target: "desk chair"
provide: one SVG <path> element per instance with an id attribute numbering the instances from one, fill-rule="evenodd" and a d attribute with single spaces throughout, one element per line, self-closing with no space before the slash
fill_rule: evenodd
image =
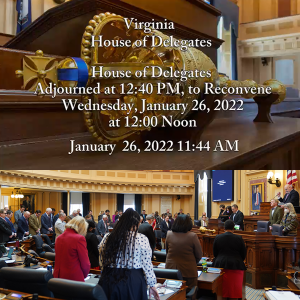
<path id="1" fill-rule="evenodd" d="M 186 299 L 189 300 L 197 300 L 197 296 L 198 288 L 199 287 L 195 286 L 186 294 Z"/>
<path id="2" fill-rule="evenodd" d="M 270 222 L 268 221 L 257 221 L 257 232 L 269 232 L 269 230 Z"/>
<path id="3" fill-rule="evenodd" d="M 50 261 L 56 262 L 55 261 L 55 253 L 49 252 L 45 252 L 44 258 Z"/>
<path id="4" fill-rule="evenodd" d="M 176 269 L 169 269 L 153 268 L 155 274 L 157 278 L 163 278 L 177 280 L 183 280 L 183 279 L 182 275 L 180 271 Z"/>
<path id="5" fill-rule="evenodd" d="M 39 256 L 34 250 L 30 249 L 29 248 L 28 253 L 34 255 L 35 257 L 39 257 Z"/>
<path id="6" fill-rule="evenodd" d="M 153 256 L 157 257 L 156 258 L 157 263 L 158 262 L 162 262 L 165 263 L 166 259 L 166 252 L 157 251 L 153 251 Z"/>
<path id="7" fill-rule="evenodd" d="M 280 236 L 284 235 L 282 233 L 282 231 L 284 227 L 284 226 L 277 224 L 273 224 L 272 227 L 272 235 L 276 235 Z"/>
<path id="8" fill-rule="evenodd" d="M 48 281 L 53 277 L 51 273 L 47 270 L 40 270 L 27 268 L 5 267 L 0 270 L 0 282 L 4 282 L 3 283 L 5 289 L 16 290 L 20 292 L 32 294 L 37 292 L 41 296 L 54 297 L 53 293 L 47 288 Z"/>
<path id="9" fill-rule="evenodd" d="M 48 289 L 53 292 L 55 298 L 71 300 L 108 300 L 101 286 L 97 284 L 94 284 L 63 279 L 53 278 L 48 283 Z"/>
<path id="10" fill-rule="evenodd" d="M 199 220 L 194 220 L 194 224 L 195 226 L 199 226 L 200 228 L 201 224 L 201 221 Z"/>
<path id="11" fill-rule="evenodd" d="M 55 250 L 47 244 L 44 243 L 42 246 L 44 251 L 47 252 L 55 253 Z"/>
<path id="12" fill-rule="evenodd" d="M 38 256 L 43 257 L 45 251 L 43 250 L 43 246 L 44 242 L 40 235 L 34 235 L 32 238 L 34 239 L 36 246 L 36 254 L 37 252 Z"/>
<path id="13" fill-rule="evenodd" d="M 55 247 L 54 243 L 52 243 L 48 235 L 44 234 L 41 235 L 44 240 L 44 243 L 48 244 L 51 248 L 54 248 Z"/>

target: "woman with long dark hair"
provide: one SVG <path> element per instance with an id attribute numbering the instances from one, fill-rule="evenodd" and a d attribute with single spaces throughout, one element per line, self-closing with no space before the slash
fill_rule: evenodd
<path id="1" fill-rule="evenodd" d="M 137 232 L 140 222 L 140 216 L 135 210 L 128 208 L 123 214 L 115 226 L 112 232 L 105 235 L 100 245 L 100 257 L 102 264 L 102 274 L 99 283 L 104 290 L 106 295 L 109 300 L 147 300 L 147 283 L 150 287 L 150 295 L 154 296 L 156 300 L 160 299 L 155 287 L 156 279 L 151 261 L 152 251 L 147 237 Z"/>

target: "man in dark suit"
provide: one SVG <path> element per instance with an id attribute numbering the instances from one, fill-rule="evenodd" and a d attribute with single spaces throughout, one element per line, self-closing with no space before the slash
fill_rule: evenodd
<path id="1" fill-rule="evenodd" d="M 28 236 L 29 234 L 29 227 L 28 220 L 30 216 L 30 212 L 26 211 L 25 211 L 23 215 L 18 221 L 18 228 L 17 235 L 19 240 L 23 239 L 24 236 Z"/>
<path id="2" fill-rule="evenodd" d="M 284 204 L 288 203 L 292 203 L 294 207 L 297 206 L 299 206 L 299 193 L 294 189 L 293 185 L 286 184 L 284 188 L 286 193 L 284 197 L 285 198 L 281 198 L 280 196 L 281 194 L 280 192 L 276 195 L 280 197 L 279 199 L 278 199 L 279 201 L 284 203 Z"/>
<path id="3" fill-rule="evenodd" d="M 9 239 L 13 237 L 12 232 L 12 231 L 9 224 L 8 223 L 5 219 L 6 214 L 4 210 L 5 209 L 0 209 L 0 243 L 4 243 L 9 241 Z"/>
<path id="4" fill-rule="evenodd" d="M 100 235 L 103 236 L 107 233 L 109 232 L 107 222 L 108 218 L 107 215 L 103 215 L 103 216 L 102 220 L 99 221 L 97 225 L 97 229 Z"/>
<path id="5" fill-rule="evenodd" d="M 270 214 L 269 213 L 270 229 L 271 229 L 273 224 L 280 224 L 281 221 L 283 216 L 283 210 L 282 208 L 278 206 L 279 200 L 275 199 L 272 199 L 270 203 L 271 207 Z"/>
<path id="6" fill-rule="evenodd" d="M 52 215 L 52 210 L 51 208 L 47 208 L 45 213 L 41 216 L 41 233 L 44 234 L 52 233 L 53 231 L 53 221 L 51 217 Z"/>
<path id="7" fill-rule="evenodd" d="M 90 215 L 93 222 L 95 222 L 94 219 L 92 212 L 92 210 L 89 210 L 88 214 Z"/>
<path id="8" fill-rule="evenodd" d="M 11 221 L 12 215 L 13 217 L 13 212 L 11 210 L 7 210 L 6 212 L 6 216 L 5 219 L 9 225 L 12 231 L 13 237 L 16 237 L 17 235 L 14 225 Z"/>
<path id="9" fill-rule="evenodd" d="M 243 225 L 244 216 L 242 212 L 238 210 L 238 206 L 235 204 L 233 204 L 232 207 L 232 213 L 233 211 L 232 215 L 229 218 L 233 221 L 235 225 L 239 225 L 240 226 L 240 230 L 244 230 L 244 223 Z"/>
<path id="10" fill-rule="evenodd" d="M 145 235 L 148 238 L 150 246 L 152 250 L 152 254 L 154 250 L 156 245 L 156 240 L 154 231 L 152 227 L 152 223 L 154 222 L 154 216 L 152 215 L 147 215 L 146 220 L 147 221 L 139 225 L 138 232 Z"/>
<path id="11" fill-rule="evenodd" d="M 165 218 L 162 222 L 161 221 L 160 228 L 162 232 L 162 238 L 166 238 L 167 233 L 170 229 L 171 231 L 171 222 L 169 221 L 169 217 L 167 214 Z"/>
<path id="12" fill-rule="evenodd" d="M 143 218 L 143 223 L 147 221 L 146 220 L 147 215 L 145 210 L 143 210 L 141 215 Z"/>

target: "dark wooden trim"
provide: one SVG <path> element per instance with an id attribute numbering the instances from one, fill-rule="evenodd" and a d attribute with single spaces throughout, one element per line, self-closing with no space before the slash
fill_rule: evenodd
<path id="1" fill-rule="evenodd" d="M 15 37 L 15 35 L 3 33 L 0 33 L 0 36 L 11 37 Z"/>
<path id="2" fill-rule="evenodd" d="M 99 13 L 109 11 L 127 17 L 133 17 L 141 21 L 150 21 L 153 19 L 160 21 L 164 19 L 157 15 L 151 13 L 118 0 L 73 0 L 62 4 L 64 5 L 57 6 L 47 11 L 28 27 L 3 46 L 10 48 L 16 48 L 21 49 L 45 33 L 56 25 L 63 22 L 94 11 Z M 218 48 L 223 42 L 223 40 L 210 36 L 206 34 L 189 28 L 174 22 L 175 30 L 165 31 L 168 34 L 172 34 L 176 37 L 188 39 L 208 39 L 212 40 L 213 47 Z M 203 2 L 202 8 L 210 9 L 210 13 L 214 12 L 213 8 Z"/>
<path id="3" fill-rule="evenodd" d="M 185 0 L 188 2 L 208 12 L 216 16 L 220 16 L 222 15 L 221 11 L 220 11 L 213 6 L 206 3 L 202 0 Z"/>

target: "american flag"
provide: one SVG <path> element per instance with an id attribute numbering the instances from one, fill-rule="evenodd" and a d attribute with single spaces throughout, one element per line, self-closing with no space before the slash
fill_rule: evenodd
<path id="1" fill-rule="evenodd" d="M 298 182 L 297 175 L 295 170 L 287 170 L 287 184 L 291 185 L 297 182 Z"/>

